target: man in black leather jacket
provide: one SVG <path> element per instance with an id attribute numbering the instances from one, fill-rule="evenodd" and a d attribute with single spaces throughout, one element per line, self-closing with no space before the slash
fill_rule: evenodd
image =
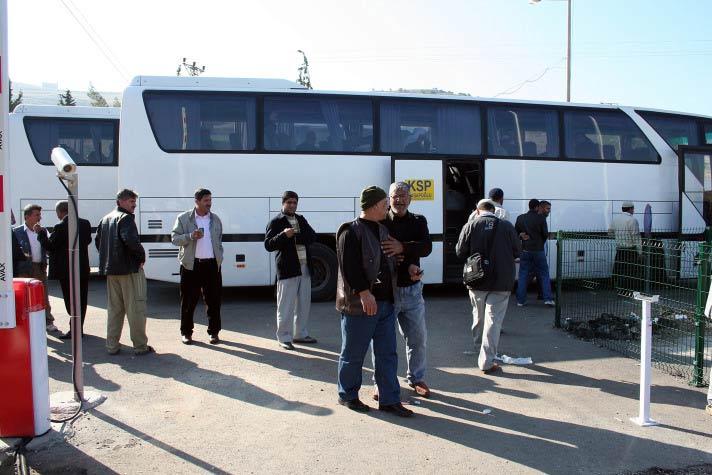
<path id="1" fill-rule="evenodd" d="M 146 301 L 147 289 L 143 266 L 145 259 L 145 252 L 141 244 L 133 213 L 136 207 L 137 194 L 130 189 L 123 189 L 117 195 L 117 208 L 102 218 L 99 224 L 95 241 L 100 256 L 99 273 L 106 276 L 107 288 L 107 352 L 113 356 L 120 352 L 120 340 L 125 314 L 129 323 L 131 338 L 136 355 L 142 355 L 156 351 L 148 343 L 146 332 Z"/>

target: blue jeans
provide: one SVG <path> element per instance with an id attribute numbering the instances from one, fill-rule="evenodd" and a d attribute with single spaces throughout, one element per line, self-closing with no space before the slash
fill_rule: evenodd
<path id="1" fill-rule="evenodd" d="M 400 334 L 404 337 L 406 345 L 407 371 L 407 380 L 411 385 L 424 381 L 426 366 L 426 353 L 427 331 L 425 320 L 425 304 L 422 294 L 423 282 L 418 282 L 411 286 L 405 287 L 398 287 L 396 293 L 395 313 L 398 323 Z M 373 363 L 375 368 L 375 355 Z"/>
<path id="2" fill-rule="evenodd" d="M 426 365 L 426 352 L 427 332 L 425 320 L 425 304 L 422 294 L 423 282 L 418 282 L 411 286 L 397 288 L 395 312 L 398 321 L 400 333 L 404 337 L 406 345 L 407 367 L 407 380 L 411 385 L 424 380 Z"/>
<path id="3" fill-rule="evenodd" d="M 359 390 L 362 384 L 362 371 L 364 359 L 372 339 L 375 358 L 374 374 L 379 393 L 379 405 L 386 405 L 400 403 L 400 388 L 397 378 L 397 352 L 394 307 L 392 303 L 384 301 L 377 301 L 377 314 L 373 316 L 354 316 L 342 313 L 341 318 L 342 345 L 338 368 L 338 393 L 341 400 L 348 401 L 357 399 Z"/>
<path id="4" fill-rule="evenodd" d="M 529 274 L 533 272 L 536 276 L 541 285 L 544 301 L 553 300 L 550 282 L 549 270 L 545 252 L 543 251 L 523 251 L 520 256 L 520 264 L 516 296 L 518 304 L 525 304 L 527 296 L 527 287 L 529 280 Z"/>

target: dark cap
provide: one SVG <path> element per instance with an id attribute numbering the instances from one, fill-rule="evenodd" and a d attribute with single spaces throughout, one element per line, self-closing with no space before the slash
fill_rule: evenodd
<path id="1" fill-rule="evenodd" d="M 504 195 L 503 190 L 500 188 L 493 188 L 489 191 L 488 196 L 490 199 L 499 201 L 499 200 L 503 199 Z"/>
<path id="2" fill-rule="evenodd" d="M 294 199 L 298 201 L 300 199 L 299 198 L 296 192 L 287 190 L 283 193 L 282 198 L 282 203 L 283 203 L 289 199 Z"/>
<path id="3" fill-rule="evenodd" d="M 361 209 L 366 210 L 370 208 L 379 203 L 383 199 L 387 198 L 386 192 L 382 189 L 376 186 L 371 186 L 366 188 L 361 191 L 360 200 Z"/>

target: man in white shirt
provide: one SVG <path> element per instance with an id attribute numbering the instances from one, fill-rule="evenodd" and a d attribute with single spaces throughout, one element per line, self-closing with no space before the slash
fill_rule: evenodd
<path id="1" fill-rule="evenodd" d="M 511 222 L 509 213 L 503 206 L 504 194 L 502 188 L 492 188 L 488 194 L 489 200 L 493 202 L 495 206 L 494 214 L 497 218 L 505 220 Z M 469 222 L 474 219 L 478 215 L 478 211 L 476 208 L 471 214 L 468 219 Z"/>
<path id="2" fill-rule="evenodd" d="M 40 225 L 41 217 L 41 206 L 34 204 L 29 204 L 23 209 L 24 219 L 24 224 L 16 227 L 13 231 L 27 259 L 31 265 L 18 271 L 17 276 L 37 279 L 41 281 L 44 285 L 46 329 L 51 332 L 57 331 L 48 298 L 47 279 L 47 259 L 45 246 L 41 243 L 46 242 L 48 238 L 47 231 Z"/>
<path id="3" fill-rule="evenodd" d="M 220 342 L 218 334 L 221 329 L 221 294 L 222 284 L 221 265 L 223 257 L 222 232 L 222 223 L 218 216 L 211 212 L 211 191 L 200 187 L 194 194 L 195 208 L 178 215 L 172 231 L 172 243 L 180 247 L 179 258 L 180 264 L 181 325 L 180 329 L 182 342 L 187 345 L 192 344 L 192 335 L 194 326 L 193 313 L 202 292 L 207 309 L 209 342 L 216 345 Z"/>
<path id="4" fill-rule="evenodd" d="M 638 222 L 634 216 L 634 205 L 631 201 L 622 202 L 622 213 L 613 218 L 609 230 L 609 235 L 616 240 L 616 252 L 613 272 L 615 285 L 618 290 L 638 290 L 639 284 L 640 266 L 642 254 L 642 242 Z"/>

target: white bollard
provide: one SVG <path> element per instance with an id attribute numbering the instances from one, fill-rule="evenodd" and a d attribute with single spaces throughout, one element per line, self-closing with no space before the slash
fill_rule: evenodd
<path id="1" fill-rule="evenodd" d="M 630 418 L 631 421 L 640 426 L 652 426 L 659 424 L 650 418 L 650 397 L 651 375 L 652 322 L 651 309 L 653 303 L 658 302 L 660 296 L 656 295 L 651 296 L 643 295 L 639 292 L 634 292 L 633 297 L 642 302 L 641 339 L 640 389 L 639 404 L 639 413 L 638 417 Z"/>

